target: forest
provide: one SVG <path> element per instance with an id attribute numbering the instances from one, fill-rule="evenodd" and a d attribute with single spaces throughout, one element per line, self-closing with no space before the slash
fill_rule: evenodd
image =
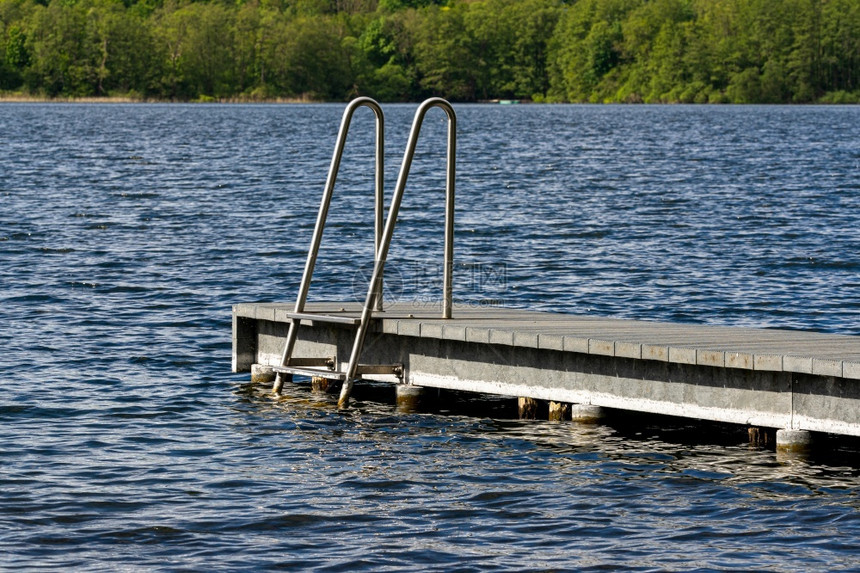
<path id="1" fill-rule="evenodd" d="M 340 101 L 364 94 L 382 101 L 416 101 L 434 94 L 454 101 L 517 100 L 538 102 L 709 103 L 860 103 L 860 0 L 132 0 L 0 0 L 0 95 L 7 97 L 72 98 L 116 97 L 161 101 Z"/>

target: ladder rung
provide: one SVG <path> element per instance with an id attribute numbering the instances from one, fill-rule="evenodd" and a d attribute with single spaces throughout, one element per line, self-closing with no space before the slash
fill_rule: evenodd
<path id="1" fill-rule="evenodd" d="M 344 324 L 353 326 L 357 326 L 361 321 L 361 317 L 354 317 L 307 313 L 300 313 L 291 312 L 287 313 L 289 319 L 305 320 L 326 323 Z"/>
<path id="2" fill-rule="evenodd" d="M 330 379 L 344 381 L 347 373 L 320 367 L 291 365 L 287 366 L 275 366 L 271 368 L 275 372 L 302 375 L 303 376 L 320 377 Z M 357 368 L 356 377 L 358 379 L 365 375 L 389 375 L 401 377 L 403 370 L 402 364 L 389 364 L 385 365 L 377 364 L 359 364 Z"/>
<path id="3" fill-rule="evenodd" d="M 403 369 L 402 364 L 359 364 L 357 368 L 357 375 L 387 375 L 402 376 Z"/>
<path id="4" fill-rule="evenodd" d="M 326 369 L 309 367 L 287 366 L 276 366 L 272 368 L 274 372 L 293 374 L 297 374 L 302 376 L 319 377 L 328 379 L 344 381 L 345 379 L 345 373 Z"/>

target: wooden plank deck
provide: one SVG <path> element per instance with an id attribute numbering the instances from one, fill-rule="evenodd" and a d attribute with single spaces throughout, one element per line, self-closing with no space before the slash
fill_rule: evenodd
<path id="1" fill-rule="evenodd" d="M 553 350 L 698 365 L 831 376 L 860 380 L 860 337 L 790 330 L 762 329 L 639 321 L 552 313 L 493 307 L 456 307 L 452 319 L 439 319 L 439 306 L 401 303 L 374 315 L 380 323 L 376 330 L 397 335 Z M 292 311 L 292 304 L 252 304 L 240 306 L 246 315 L 286 322 L 286 313 Z M 351 318 L 360 318 L 361 308 L 357 303 L 310 303 L 306 312 L 338 314 Z"/>

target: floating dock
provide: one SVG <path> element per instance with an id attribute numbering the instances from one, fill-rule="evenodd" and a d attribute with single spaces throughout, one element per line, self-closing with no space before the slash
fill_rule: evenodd
<path id="1" fill-rule="evenodd" d="M 258 369 L 259 377 L 272 381 L 275 394 L 295 375 L 341 384 L 339 407 L 347 407 L 352 384 L 366 379 L 396 383 L 399 396 L 415 395 L 424 387 L 518 397 L 522 414 L 535 406 L 537 400 L 548 401 L 554 418 L 597 419 L 603 407 L 747 425 L 752 441 L 769 441 L 769 429 L 775 429 L 776 448 L 803 449 L 810 443 L 811 431 L 860 437 L 860 337 L 773 330 L 716 327 L 623 320 L 453 304 L 453 281 L 456 115 L 450 103 L 438 98 L 427 99 L 416 111 L 387 217 L 383 213 L 383 111 L 376 101 L 361 96 L 348 104 L 343 116 L 295 304 L 240 304 L 233 307 L 233 372 Z M 364 303 L 307 303 L 308 294 L 352 116 L 360 107 L 370 107 L 376 118 L 374 267 Z M 384 269 L 423 118 L 431 108 L 441 108 L 448 120 L 445 186 L 442 294 L 439 304 L 399 303 L 383 308 Z"/>
<path id="2" fill-rule="evenodd" d="M 363 378 L 416 387 L 448 389 L 643 412 L 778 429 L 860 436 L 860 337 L 784 330 L 738 328 L 612 319 L 501 308 L 454 306 L 451 319 L 439 318 L 439 307 L 399 302 L 374 315 L 362 353 L 362 362 L 400 365 L 399 373 L 364 374 Z M 253 365 L 278 366 L 293 313 L 292 304 L 248 303 L 233 306 L 233 372 L 249 371 Z M 326 357 L 333 371 L 342 370 L 351 353 L 354 337 L 353 322 L 362 316 L 361 303 L 308 303 L 299 327 L 294 356 Z M 312 320 L 312 313 L 344 319 L 342 324 Z"/>

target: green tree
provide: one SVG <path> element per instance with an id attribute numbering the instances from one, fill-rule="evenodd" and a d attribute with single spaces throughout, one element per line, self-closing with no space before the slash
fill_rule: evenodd
<path id="1" fill-rule="evenodd" d="M 793 39 L 786 65 L 786 72 L 791 85 L 794 101 L 805 102 L 814 101 L 820 92 L 821 62 L 821 3 L 817 0 L 802 0 L 795 3 L 796 15 L 793 24 Z"/>
<path id="2" fill-rule="evenodd" d="M 467 7 L 463 4 L 456 4 L 453 8 L 432 6 L 423 9 L 420 26 L 415 32 L 415 63 L 421 89 L 427 94 L 434 94 L 454 100 L 469 101 L 476 99 L 478 92 L 478 63 L 473 57 L 473 52 L 464 22 L 464 17 Z"/>
<path id="3" fill-rule="evenodd" d="M 287 93 L 287 75 L 283 51 L 287 42 L 285 17 L 283 13 L 273 9 L 262 9 L 260 13 L 260 18 L 257 36 L 257 58 L 256 67 L 257 71 L 256 88 L 256 93 L 263 97 L 272 97 L 279 94 L 283 95 Z"/>
<path id="4" fill-rule="evenodd" d="M 369 21 L 358 39 L 357 46 L 361 59 L 357 72 L 358 80 L 361 91 L 372 94 L 377 99 L 385 101 L 409 100 L 415 84 L 414 69 L 411 65 L 411 52 L 407 49 L 408 42 L 403 41 L 403 29 L 397 17 L 383 15 Z"/>
<path id="5" fill-rule="evenodd" d="M 96 95 L 102 95 L 136 93 L 143 95 L 154 93 L 157 86 L 157 78 L 160 74 L 158 51 L 148 22 L 135 11 L 126 9 L 119 0 L 84 0 L 83 4 L 87 7 L 86 18 L 87 33 L 86 44 L 91 55 L 93 73 L 95 84 L 94 91 Z"/>
<path id="6" fill-rule="evenodd" d="M 94 95 L 96 82 L 93 59 L 94 55 L 87 44 L 87 29 L 86 12 L 82 4 L 72 4 L 54 0 L 48 6 L 36 6 L 29 23 L 30 33 L 27 37 L 27 50 L 31 55 L 31 63 L 25 75 L 25 81 L 32 91 L 43 92 L 50 96 L 62 95 L 67 96 L 87 96 Z"/>
<path id="7" fill-rule="evenodd" d="M 262 14 L 260 7 L 252 4 L 245 4 L 236 11 L 232 24 L 233 28 L 232 35 L 234 39 L 233 53 L 234 79 L 233 84 L 230 88 L 231 93 L 238 93 L 249 94 L 260 85 L 260 71 L 258 62 L 260 46 L 259 40 Z"/>
<path id="8" fill-rule="evenodd" d="M 182 9 L 189 12 L 188 17 L 194 24 L 189 27 L 185 43 L 186 49 L 183 54 L 183 66 L 185 79 L 193 94 L 217 97 L 225 97 L 232 95 L 235 82 L 233 50 L 234 45 L 233 11 L 221 4 L 213 3 L 208 4 L 196 3 Z"/>
<path id="9" fill-rule="evenodd" d="M 531 98 L 544 99 L 549 89 L 549 76 L 548 65 L 549 43 L 562 11 L 560 2 L 541 0 L 523 0 L 511 2 L 507 8 L 508 16 L 515 26 L 515 40 L 512 46 L 514 96 L 520 98 Z"/>
<path id="10" fill-rule="evenodd" d="M 159 53 L 163 55 L 162 72 L 160 79 L 160 91 L 163 96 L 172 99 L 183 99 L 196 96 L 185 77 L 186 59 L 186 54 L 189 49 L 189 42 L 190 29 L 194 26 L 193 15 L 187 10 L 179 8 L 171 2 L 155 12 L 152 17 L 153 25 L 153 35 Z"/>
<path id="11" fill-rule="evenodd" d="M 5 48 L 3 54 L 3 58 L 0 62 L 0 89 L 14 89 L 19 87 L 23 82 L 23 73 L 31 61 L 26 44 L 26 35 L 22 29 L 17 25 L 13 25 L 7 30 L 6 37 Z"/>
<path id="12" fill-rule="evenodd" d="M 261 22 L 261 48 L 260 65 L 264 72 L 261 78 L 269 94 L 314 99 L 341 100 L 347 97 L 355 83 L 349 56 L 352 50 L 344 45 L 349 33 L 335 16 L 290 16 L 271 14 Z"/>
<path id="13" fill-rule="evenodd" d="M 831 0 L 822 5 L 821 33 L 822 79 L 821 84 L 821 91 L 855 91 L 860 98 L 860 0 Z"/>
<path id="14" fill-rule="evenodd" d="M 354 83 L 346 54 L 342 47 L 342 29 L 332 17 L 328 18 L 298 18 L 290 23 L 289 42 L 286 47 L 287 80 L 293 94 L 313 99 L 338 100 L 344 99 Z"/>
<path id="15" fill-rule="evenodd" d="M 158 53 L 163 55 L 163 67 L 162 82 L 164 93 L 172 98 L 225 97 L 234 94 L 234 10 L 218 3 L 192 3 L 177 8 L 173 5 L 166 6 L 155 15 L 154 35 Z"/>
<path id="16" fill-rule="evenodd" d="M 599 88 L 602 81 L 621 61 L 623 42 L 623 22 L 626 14 L 636 6 L 636 2 L 623 2 L 619 0 L 580 0 L 562 15 L 555 30 L 551 46 L 552 51 L 550 73 L 550 97 L 557 99 L 566 99 L 572 101 L 600 101 L 610 95 Z"/>
<path id="17" fill-rule="evenodd" d="M 471 72 L 474 96 L 480 99 L 489 99 L 494 95 L 505 97 L 512 97 L 515 90 L 513 71 L 512 45 L 515 34 L 513 24 L 507 16 L 505 0 L 488 0 L 469 4 L 462 12 L 463 33 L 466 37 L 466 42 L 461 43 L 463 48 L 469 51 L 469 60 L 473 63 Z"/>
<path id="18" fill-rule="evenodd" d="M 0 0 L 0 89 L 24 89 L 32 93 L 63 96 L 134 94 L 180 99 L 208 97 L 301 97 L 338 100 L 363 92 L 383 100 L 415 100 L 433 94 L 455 99 L 530 98 L 549 101 L 760 102 L 860 101 L 860 0 Z"/>
<path id="19" fill-rule="evenodd" d="M 694 97 L 688 85 L 694 76 L 688 65 L 694 45 L 690 40 L 694 15 L 690 4 L 685 0 L 658 0 L 641 5 L 629 13 L 622 25 L 622 59 L 624 63 L 624 85 L 616 96 L 625 99 L 642 99 L 650 102 L 673 101 Z"/>

